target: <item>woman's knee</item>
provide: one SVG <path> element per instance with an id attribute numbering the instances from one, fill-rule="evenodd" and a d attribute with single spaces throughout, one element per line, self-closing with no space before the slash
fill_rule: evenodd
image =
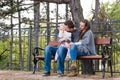
<path id="1" fill-rule="evenodd" d="M 72 50 L 77 49 L 77 46 L 75 45 L 73 45 L 69 48 Z"/>

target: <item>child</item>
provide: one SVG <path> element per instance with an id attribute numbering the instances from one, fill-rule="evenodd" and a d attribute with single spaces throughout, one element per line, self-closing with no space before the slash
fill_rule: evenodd
<path id="1" fill-rule="evenodd" d="M 71 32 L 69 32 L 65 31 L 64 26 L 60 26 L 58 36 L 59 39 L 66 38 L 67 40 L 66 41 L 62 41 L 59 46 L 64 47 L 65 47 L 65 43 L 70 43 L 71 41 Z M 68 52 L 69 52 L 69 48 L 66 56 L 66 60 L 69 60 L 70 56 Z M 58 57 L 58 52 L 56 52 L 55 59 L 56 62 Z"/>

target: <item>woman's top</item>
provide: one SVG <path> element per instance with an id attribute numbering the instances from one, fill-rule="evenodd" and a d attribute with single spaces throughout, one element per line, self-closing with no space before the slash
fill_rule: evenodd
<path id="1" fill-rule="evenodd" d="M 78 46 L 78 50 L 82 48 L 81 47 L 83 48 L 84 52 L 87 52 L 89 56 L 90 55 L 97 55 L 96 52 L 95 47 L 94 38 L 93 34 L 91 30 L 88 30 L 84 35 L 82 39 L 77 42 L 73 43 Z"/>

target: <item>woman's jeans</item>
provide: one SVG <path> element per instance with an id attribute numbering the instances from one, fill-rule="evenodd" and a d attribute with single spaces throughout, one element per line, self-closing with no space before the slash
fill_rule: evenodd
<path id="1" fill-rule="evenodd" d="M 51 58 L 52 58 L 52 56 L 55 56 L 56 52 L 57 51 L 58 54 L 58 71 L 59 73 L 63 73 L 64 72 L 64 61 L 67 53 L 67 48 L 64 47 L 61 47 L 59 46 L 59 47 L 54 47 L 49 45 L 45 47 L 44 57 L 45 57 L 44 64 L 45 67 L 44 67 L 44 70 L 45 72 L 50 72 L 50 69 L 51 69 Z M 58 51 L 57 51 L 58 50 Z"/>
<path id="2" fill-rule="evenodd" d="M 86 53 L 82 51 L 78 51 L 77 49 L 77 45 L 72 45 L 70 48 L 70 54 L 71 60 L 76 60 L 77 56 L 83 56 L 88 55 Z"/>

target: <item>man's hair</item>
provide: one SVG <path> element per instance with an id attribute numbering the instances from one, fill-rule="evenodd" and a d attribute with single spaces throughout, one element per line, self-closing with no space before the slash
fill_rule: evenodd
<path id="1" fill-rule="evenodd" d="M 70 28 L 74 28 L 74 23 L 70 20 L 68 20 L 63 24 L 66 25 Z"/>

